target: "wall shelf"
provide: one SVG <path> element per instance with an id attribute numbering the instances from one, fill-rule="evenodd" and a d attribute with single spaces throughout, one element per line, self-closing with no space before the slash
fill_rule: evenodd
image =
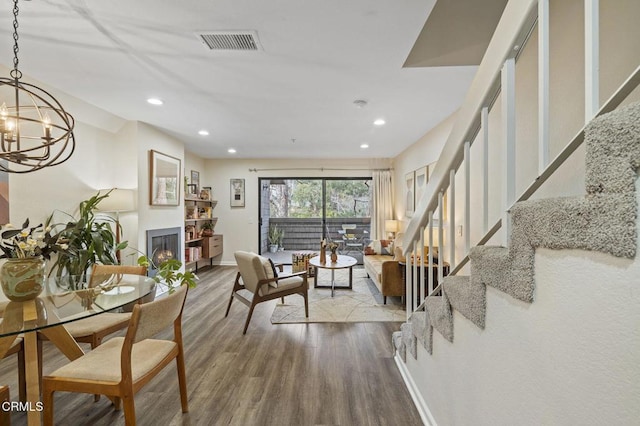
<path id="1" fill-rule="evenodd" d="M 218 218 L 212 216 L 213 210 L 217 204 L 217 200 L 205 200 L 193 197 L 185 196 L 184 201 L 184 205 L 185 241 L 184 245 L 185 267 L 190 267 L 197 271 L 199 266 L 203 263 L 208 261 L 209 265 L 212 266 L 214 257 L 222 254 L 222 235 L 203 236 L 204 224 L 211 224 L 213 228 L 217 222 Z"/>

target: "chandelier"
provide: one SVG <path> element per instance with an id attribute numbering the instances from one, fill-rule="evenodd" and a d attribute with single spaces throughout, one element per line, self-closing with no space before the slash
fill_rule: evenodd
<path id="1" fill-rule="evenodd" d="M 69 159 L 75 148 L 75 139 L 73 134 L 74 120 L 54 97 L 44 90 L 34 85 L 21 82 L 22 73 L 18 69 L 18 0 L 14 0 L 13 15 L 13 29 L 14 51 L 13 68 L 10 72 L 10 78 L 0 78 L 0 171 L 15 173 L 29 173 L 46 167 L 58 165 Z"/>

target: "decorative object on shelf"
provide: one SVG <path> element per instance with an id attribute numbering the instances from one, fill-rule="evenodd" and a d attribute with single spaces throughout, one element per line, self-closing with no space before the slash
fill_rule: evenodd
<path id="1" fill-rule="evenodd" d="M 30 228 L 28 218 L 20 229 L 13 228 L 10 224 L 5 225 L 1 236 L 2 240 L 0 244 L 2 251 L 0 258 L 8 259 L 0 268 L 0 281 L 4 294 L 12 301 L 22 301 L 34 299 L 42 292 L 45 278 L 45 259 L 50 259 L 51 253 L 66 249 L 67 245 L 58 243 L 58 236 L 51 236 L 50 229 L 44 230 L 42 224 Z"/>
<path id="2" fill-rule="evenodd" d="M 201 229 L 202 229 L 201 234 L 202 237 L 209 237 L 213 236 L 214 228 L 214 223 L 210 221 L 208 222 L 203 223 Z"/>
<path id="3" fill-rule="evenodd" d="M 200 199 L 207 201 L 211 201 L 212 199 L 212 188 L 210 187 L 203 187 L 200 192 Z"/>
<path id="4" fill-rule="evenodd" d="M 63 163 L 71 157 L 75 148 L 75 138 L 73 133 L 74 119 L 51 94 L 37 86 L 20 81 L 22 74 L 18 67 L 19 62 L 18 57 L 19 48 L 18 43 L 18 0 L 14 0 L 13 15 L 13 68 L 10 72 L 10 78 L 0 78 L 0 159 L 7 160 L 0 163 L 0 170 L 12 173 L 26 173 Z"/>
<path id="5" fill-rule="evenodd" d="M 197 185 L 193 184 L 187 184 L 188 189 L 187 194 L 192 196 L 196 194 L 196 191 Z"/>
<path id="6" fill-rule="evenodd" d="M 193 194 L 198 194 L 199 190 L 200 183 L 199 180 L 199 172 L 194 170 L 191 170 L 191 180 L 190 184 L 195 186 Z"/>
<path id="7" fill-rule="evenodd" d="M 179 206 L 180 180 L 181 160 L 154 150 L 150 150 L 150 205 L 163 206 Z"/>
<path id="8" fill-rule="evenodd" d="M 245 207 L 245 179 L 230 179 L 230 207 Z"/>

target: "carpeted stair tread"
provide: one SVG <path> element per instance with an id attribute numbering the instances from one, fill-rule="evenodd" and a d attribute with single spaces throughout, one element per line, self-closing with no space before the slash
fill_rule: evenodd
<path id="1" fill-rule="evenodd" d="M 527 302 L 533 302 L 533 256 L 518 257 L 513 255 L 507 248 L 494 246 L 476 246 L 471 249 L 469 256 L 471 263 L 471 279 L 476 286 L 489 285 L 517 299 Z M 533 255 L 533 248 L 529 248 Z"/>
<path id="2" fill-rule="evenodd" d="M 443 289 L 450 303 L 452 308 L 458 311 L 465 317 L 479 327 L 483 329 L 485 324 L 486 302 L 486 286 L 483 284 L 471 279 L 467 276 L 450 276 L 443 279 Z"/>
<path id="3" fill-rule="evenodd" d="M 412 324 L 408 322 L 401 324 L 402 339 L 408 353 L 409 353 L 417 360 L 417 340 L 413 333 L 412 328 Z"/>
<path id="4" fill-rule="evenodd" d="M 449 341 L 453 343 L 453 319 L 450 305 L 446 295 L 441 296 L 430 296 L 425 299 L 425 309 L 429 315 L 429 319 L 433 327 Z"/>
<path id="5" fill-rule="evenodd" d="M 402 360 L 406 362 L 406 348 L 403 339 L 403 335 L 402 331 L 397 331 L 392 333 L 392 342 L 393 346 L 402 359 Z"/>
<path id="6" fill-rule="evenodd" d="M 428 314 L 424 311 L 417 311 L 411 314 L 410 321 L 413 325 L 412 330 L 414 335 L 417 339 L 429 353 L 432 353 L 432 342 L 433 328 L 431 325 Z"/>

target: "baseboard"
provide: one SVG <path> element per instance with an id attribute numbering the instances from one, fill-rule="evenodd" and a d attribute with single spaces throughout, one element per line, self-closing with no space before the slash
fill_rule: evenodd
<path id="1" fill-rule="evenodd" d="M 404 363 L 396 352 L 394 359 L 402 377 L 422 420 L 424 425 L 429 426 L 437 426 L 437 424 L 417 387 Z"/>

